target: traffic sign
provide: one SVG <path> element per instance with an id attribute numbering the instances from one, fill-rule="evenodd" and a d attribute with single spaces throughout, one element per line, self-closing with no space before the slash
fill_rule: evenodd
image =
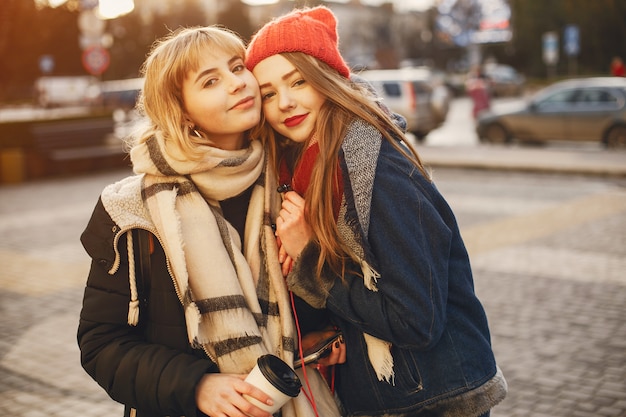
<path id="1" fill-rule="evenodd" d="M 51 55 L 42 55 L 39 59 L 39 67 L 42 73 L 47 74 L 49 74 L 54 69 L 55 63 L 54 57 Z"/>
<path id="2" fill-rule="evenodd" d="M 580 38 L 578 26 L 574 25 L 569 25 L 565 27 L 564 34 L 564 47 L 565 51 L 568 56 L 578 56 L 580 48 L 579 44 L 580 44 L 579 38 Z"/>
<path id="3" fill-rule="evenodd" d="M 545 64 L 550 65 L 555 65 L 558 61 L 559 57 L 558 50 L 558 35 L 554 32 L 547 32 L 542 35 L 543 51 L 543 59 Z"/>
<path id="4" fill-rule="evenodd" d="M 102 47 L 97 45 L 93 45 L 84 50 L 82 57 L 82 62 L 84 67 L 90 74 L 95 75 L 99 75 L 103 73 L 108 68 L 110 61 L 110 56 L 107 50 Z"/>

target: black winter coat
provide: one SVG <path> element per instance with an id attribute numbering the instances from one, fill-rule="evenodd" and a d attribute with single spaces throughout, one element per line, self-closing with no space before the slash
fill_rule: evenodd
<path id="1" fill-rule="evenodd" d="M 140 302 L 138 327 L 127 325 L 130 295 L 127 242 L 127 234 L 131 230 L 121 230 L 106 211 L 100 198 L 85 230 L 81 236 L 81 242 L 92 260 L 84 296 L 78 331 L 78 342 L 81 353 L 81 363 L 86 372 L 105 389 L 111 398 L 125 405 L 125 416 L 129 416 L 131 408 L 137 410 L 136 417 L 187 416 L 205 416 L 195 405 L 195 387 L 205 373 L 219 372 L 217 365 L 207 357 L 203 350 L 191 348 L 188 341 L 184 312 L 168 270 L 165 254 L 157 238 L 153 237 L 154 249 L 150 256 L 151 272 L 150 280 L 140 280 L 138 267 L 136 268 Z M 293 297 L 303 334 L 326 327 L 329 319 L 326 310 L 315 310 L 298 297 Z M 226 219 L 243 235 L 250 191 L 220 203 Z M 138 239 L 134 238 L 135 265 L 139 265 Z M 119 253 L 119 268 L 112 275 L 108 272 L 116 267 L 116 247 Z"/>
<path id="2" fill-rule="evenodd" d="M 117 243 L 121 258 L 119 269 L 112 276 L 108 272 L 115 262 L 114 241 L 120 231 L 99 200 L 89 223 L 81 237 L 81 241 L 92 260 L 83 302 L 78 331 L 78 343 L 80 348 L 82 365 L 89 375 L 101 385 L 113 399 L 125 405 L 125 415 L 129 416 L 131 408 L 136 408 L 138 417 L 167 416 L 204 416 L 195 406 L 195 387 L 206 372 L 218 372 L 217 365 L 207 358 L 202 350 L 192 349 L 188 342 L 183 310 L 167 268 L 163 250 L 155 238 L 154 251 L 151 255 L 151 278 L 140 290 L 140 299 L 149 300 L 141 303 L 139 313 L 139 326 L 133 327 L 126 323 L 130 298 L 126 233 L 121 234 Z"/>

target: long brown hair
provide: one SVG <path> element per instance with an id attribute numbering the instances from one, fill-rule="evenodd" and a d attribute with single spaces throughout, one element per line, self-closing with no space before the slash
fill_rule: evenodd
<path id="1" fill-rule="evenodd" d="M 378 129 L 386 140 L 415 165 L 426 178 L 430 178 L 422 163 L 416 150 L 407 140 L 403 132 L 377 102 L 377 98 L 365 87 L 342 76 L 323 62 L 309 55 L 299 52 L 281 53 L 300 73 L 303 79 L 326 98 L 316 122 L 316 137 L 320 150 L 313 169 L 310 183 L 305 195 L 305 216 L 314 233 L 321 250 L 317 266 L 317 275 L 320 275 L 324 264 L 328 264 L 334 272 L 343 276 L 348 260 L 360 261 L 354 252 L 340 238 L 333 212 L 333 189 L 336 189 L 337 173 L 337 160 L 342 143 L 351 121 L 355 119 L 361 119 Z M 296 143 L 276 133 L 262 117 L 262 122 L 253 134 L 261 138 L 266 142 L 271 164 L 278 173 L 283 158 L 291 168 L 295 166 L 308 144 Z"/>

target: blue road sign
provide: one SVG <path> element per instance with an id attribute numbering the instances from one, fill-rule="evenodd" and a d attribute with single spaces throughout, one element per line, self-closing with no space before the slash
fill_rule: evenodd
<path id="1" fill-rule="evenodd" d="M 568 56 L 575 56 L 579 54 L 580 48 L 580 37 L 579 30 L 578 26 L 574 25 L 567 25 L 564 30 L 564 47 L 565 51 Z"/>

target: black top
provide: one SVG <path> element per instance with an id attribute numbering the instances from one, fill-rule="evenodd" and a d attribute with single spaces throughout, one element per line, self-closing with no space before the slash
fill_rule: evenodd
<path id="1" fill-rule="evenodd" d="M 225 219 L 233 225 L 238 232 L 240 237 L 243 241 L 246 217 L 251 196 L 252 193 L 253 185 L 237 196 L 221 201 L 220 204 Z"/>

